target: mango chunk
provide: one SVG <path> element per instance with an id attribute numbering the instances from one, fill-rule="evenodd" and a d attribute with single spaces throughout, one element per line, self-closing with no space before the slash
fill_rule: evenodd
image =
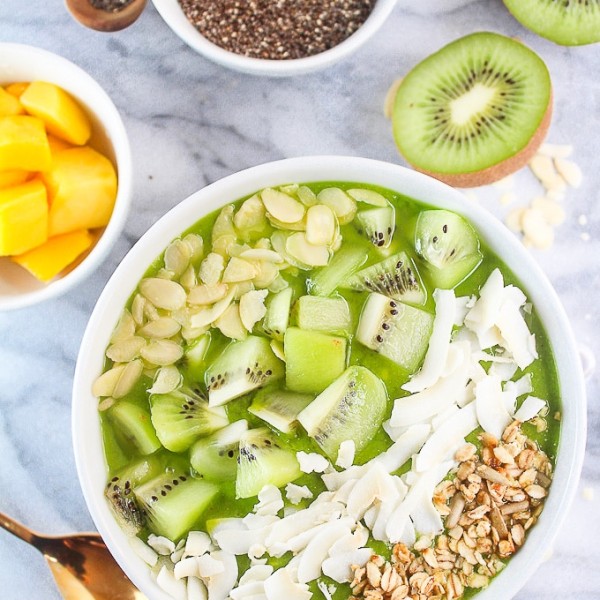
<path id="1" fill-rule="evenodd" d="M 51 154 L 54 155 L 58 152 L 68 149 L 73 148 L 74 146 L 63 140 L 52 135 L 48 135 L 48 140 L 50 148 Z"/>
<path id="2" fill-rule="evenodd" d="M 29 171 L 21 170 L 9 170 L 5 171 L 0 171 L 0 189 L 8 187 L 13 186 L 19 185 L 26 182 L 30 175 Z"/>
<path id="3" fill-rule="evenodd" d="M 87 230 L 80 230 L 50 238 L 43 244 L 25 253 L 12 257 L 12 260 L 26 269 L 39 280 L 46 282 L 51 280 L 75 260 L 92 245 L 94 238 Z"/>
<path id="4" fill-rule="evenodd" d="M 91 123 L 79 104 L 63 89 L 53 84 L 36 80 L 30 84 L 20 97 L 20 101 L 28 113 L 44 120 L 48 132 L 74 145 L 84 145 L 89 139 L 91 135 Z"/>
<path id="5" fill-rule="evenodd" d="M 41 120 L 35 117 L 17 115 L 19 116 L 0 116 L 0 171 L 6 170 L 19 169 L 31 171 L 44 171 L 49 169 L 51 165 L 51 155 L 44 124 Z"/>
<path id="6" fill-rule="evenodd" d="M 20 185 L 0 190 L 0 256 L 7 255 L 20 254 L 44 243 L 48 237 L 48 208 L 46 188 L 40 180 L 37 179 Z"/>
<path id="7" fill-rule="evenodd" d="M 26 113 L 23 107 L 17 98 L 13 95 L 7 92 L 4 88 L 0 87 L 0 116 L 17 115 Z"/>
<path id="8" fill-rule="evenodd" d="M 10 84 L 5 87 L 6 91 L 17 98 L 19 98 L 29 85 L 29 82 L 16 82 Z"/>
<path id="9" fill-rule="evenodd" d="M 81 229 L 91 229 L 107 225 L 113 210 L 117 192 L 117 176 L 112 163 L 105 157 L 89 147 L 82 147 L 64 150 L 56 153 L 53 157 L 51 170 L 41 175 L 48 190 L 50 207 L 49 218 L 49 237 Z"/>

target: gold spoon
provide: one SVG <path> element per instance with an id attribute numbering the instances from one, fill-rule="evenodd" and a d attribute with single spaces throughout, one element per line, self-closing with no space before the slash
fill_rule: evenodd
<path id="1" fill-rule="evenodd" d="M 79 534 L 51 537 L 37 534 L 0 512 L 0 527 L 8 531 L 38 549 L 44 556 L 50 567 L 58 587 L 65 600 L 146 600 L 145 596 L 132 584 L 112 557 L 99 534 L 93 533 Z"/>
<path id="2" fill-rule="evenodd" d="M 94 7 L 90 0 L 65 0 L 66 6 L 74 18 L 83 25 L 94 30 L 105 32 L 111 32 L 118 31 L 127 27 L 133 23 L 139 17 L 146 5 L 147 0 L 132 0 L 123 8 L 117 11 L 112 11 Z"/>

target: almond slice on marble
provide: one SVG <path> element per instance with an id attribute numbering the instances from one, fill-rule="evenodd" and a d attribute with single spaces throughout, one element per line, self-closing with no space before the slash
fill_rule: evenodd
<path id="1" fill-rule="evenodd" d="M 537 153 L 530 161 L 529 166 L 533 173 L 547 190 L 558 191 L 563 190 L 566 186 L 566 182 L 556 171 L 553 160 L 549 157 Z"/>
<path id="2" fill-rule="evenodd" d="M 570 156 L 573 151 L 573 147 L 570 145 L 560 145 L 547 143 L 543 143 L 539 148 L 538 153 L 553 158 L 566 158 Z"/>
<path id="3" fill-rule="evenodd" d="M 518 207 L 509 212 L 505 219 L 505 223 L 510 230 L 516 233 L 521 233 L 523 228 L 522 227 L 522 219 L 526 209 L 523 207 Z"/>
<path id="4" fill-rule="evenodd" d="M 543 214 L 540 210 L 533 208 L 527 208 L 523 214 L 521 221 L 525 238 L 531 242 L 533 246 L 539 249 L 546 249 L 550 248 L 554 240 L 554 230 L 548 222 Z"/>
<path id="5" fill-rule="evenodd" d="M 555 226 L 562 224 L 566 218 L 566 213 L 563 207 L 557 201 L 544 197 L 536 197 L 532 202 L 531 207 L 542 212 L 548 224 Z"/>
<path id="6" fill-rule="evenodd" d="M 556 158 L 554 162 L 557 171 L 562 176 L 569 186 L 575 188 L 579 188 L 581 185 L 583 177 L 582 171 L 578 165 L 572 161 L 561 158 Z"/>
<path id="7" fill-rule="evenodd" d="M 261 191 L 261 197 L 266 209 L 274 218 L 283 223 L 295 223 L 302 220 L 306 210 L 303 204 L 290 196 L 280 191 L 271 188 L 267 188 Z"/>

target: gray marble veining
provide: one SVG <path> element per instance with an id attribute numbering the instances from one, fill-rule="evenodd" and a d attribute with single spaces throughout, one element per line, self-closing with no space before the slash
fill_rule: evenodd
<path id="1" fill-rule="evenodd" d="M 349 154 L 400 162 L 381 106 L 388 86 L 422 57 L 457 37 L 478 30 L 493 30 L 520 37 L 544 57 L 553 75 L 556 111 L 548 140 L 572 145 L 586 177 L 581 189 L 570 191 L 564 203 L 568 220 L 556 231 L 556 242 L 548 252 L 532 252 L 557 289 L 569 315 L 578 340 L 600 355 L 600 170 L 600 45 L 578 48 L 560 48 L 525 31 L 510 16 L 499 0 L 480 0 L 448 13 L 427 16 L 407 13 L 399 5 L 379 34 L 350 59 L 321 73 L 292 79 L 272 80 L 230 72 L 196 55 L 171 32 L 150 4 L 136 25 L 117 34 L 102 34 L 83 29 L 71 19 L 58 0 L 0 0 L 0 40 L 34 44 L 64 55 L 91 73 L 109 93 L 122 113 L 131 140 L 136 171 L 133 208 L 125 231 L 101 268 L 77 289 L 63 297 L 30 309 L 0 315 L 0 509 L 43 531 L 55 533 L 93 529 L 77 480 L 70 438 L 70 395 L 75 359 L 86 322 L 103 285 L 128 249 L 156 219 L 193 191 L 234 171 L 270 160 L 306 154 Z M 581 488 L 546 562 L 517 597 L 521 600 L 571 599 L 588 600 L 600 598 L 600 408 L 600 383 L 596 374 L 589 381 L 589 440 Z M 47 566 L 36 551 L 0 531 L 0 587 L 3 600 L 58 600 Z M 500 189 L 492 187 L 475 190 L 477 200 L 501 218 L 509 210 L 499 202 Z M 516 192 L 522 199 L 534 195 L 537 184 L 528 172 L 517 174 Z M 579 215 L 587 216 L 587 225 L 579 224 Z"/>

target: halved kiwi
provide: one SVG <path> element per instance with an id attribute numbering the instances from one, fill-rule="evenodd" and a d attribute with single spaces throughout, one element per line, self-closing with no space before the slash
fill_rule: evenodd
<path id="1" fill-rule="evenodd" d="M 561 45 L 574 46 L 600 42 L 600 0 L 504 0 L 505 4 L 514 17 L 523 25 L 539 35 Z"/>
<path id="2" fill-rule="evenodd" d="M 501 179 L 525 165 L 543 141 L 550 122 L 552 110 L 552 93 L 550 76 L 546 66 L 539 56 L 520 42 L 495 33 L 475 33 L 449 44 L 417 65 L 403 80 L 396 95 L 393 113 L 394 136 L 400 152 L 416 169 L 457 187 L 479 186 Z"/>

